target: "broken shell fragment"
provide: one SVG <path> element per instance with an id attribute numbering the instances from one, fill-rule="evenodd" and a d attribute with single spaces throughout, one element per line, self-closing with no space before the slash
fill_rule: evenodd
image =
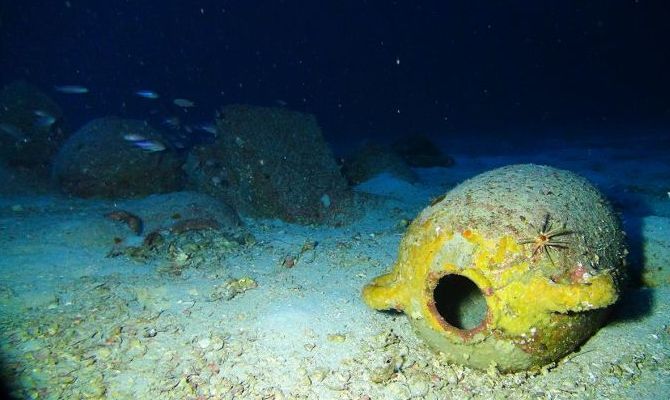
<path id="1" fill-rule="evenodd" d="M 126 211 L 120 210 L 105 213 L 105 217 L 111 220 L 125 223 L 135 234 L 139 235 L 142 231 L 143 224 L 141 218 L 136 215 Z"/>

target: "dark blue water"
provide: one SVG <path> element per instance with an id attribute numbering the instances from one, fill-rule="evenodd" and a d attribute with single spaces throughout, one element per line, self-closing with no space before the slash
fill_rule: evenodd
<path id="1" fill-rule="evenodd" d="M 171 98 L 184 97 L 197 102 L 187 118 L 196 121 L 211 119 L 219 106 L 232 103 L 279 105 L 316 114 L 328 140 L 339 148 L 365 137 L 387 138 L 419 132 L 446 137 L 459 133 L 474 135 L 560 131 L 574 134 L 589 131 L 600 135 L 628 128 L 667 126 L 670 119 L 668 98 L 670 61 L 668 6 L 659 1 L 530 2 L 360 1 L 63 1 L 1 1 L 0 84 L 22 79 L 48 90 L 59 84 L 80 84 L 92 90 L 87 97 L 55 95 L 74 130 L 93 117 L 113 114 L 141 119 L 169 113 Z M 162 94 L 162 101 L 148 102 L 131 94 L 138 89 L 152 89 Z"/>

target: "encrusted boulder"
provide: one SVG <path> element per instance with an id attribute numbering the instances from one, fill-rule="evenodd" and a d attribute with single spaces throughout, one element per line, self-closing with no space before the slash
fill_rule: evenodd
<path id="1" fill-rule="evenodd" d="M 81 197 L 128 198 L 180 190 L 183 184 L 182 159 L 167 143 L 159 131 L 153 128 L 144 121 L 106 117 L 93 120 L 81 128 L 68 139 L 55 158 L 53 169 L 53 176 L 58 186 L 66 193 Z M 158 144 L 154 149 L 143 148 L 127 138 L 136 138 L 142 137 L 144 141 Z"/>
<path id="2" fill-rule="evenodd" d="M 348 180 L 353 184 L 358 184 L 368 180 L 377 175 L 384 172 L 388 172 L 394 176 L 409 182 L 414 182 L 417 178 L 415 173 L 399 155 L 386 146 L 373 143 L 367 143 L 345 160 L 344 165 L 343 172 Z"/>
<path id="3" fill-rule="evenodd" d="M 66 137 L 63 127 L 63 113 L 60 107 L 54 101 L 38 88 L 25 82 L 17 81 L 6 85 L 0 92 L 0 160 L 10 166 L 18 166 L 32 168 L 45 166 L 50 162 L 52 157 Z"/>
<path id="4" fill-rule="evenodd" d="M 191 187 L 222 199 L 244 214 L 258 217 L 277 218 L 290 222 L 305 223 L 337 223 L 341 212 L 350 206 L 352 195 L 323 136 L 314 116 L 281 108 L 272 108 L 241 105 L 233 105 L 222 108 L 217 117 L 217 135 L 213 143 L 198 146 L 191 151 L 186 169 Z"/>
<path id="5" fill-rule="evenodd" d="M 454 162 L 453 158 L 443 153 L 440 148 L 433 143 L 430 139 L 422 135 L 414 135 L 400 139 L 393 143 L 392 148 L 403 160 L 413 167 L 448 167 L 453 166 Z"/>

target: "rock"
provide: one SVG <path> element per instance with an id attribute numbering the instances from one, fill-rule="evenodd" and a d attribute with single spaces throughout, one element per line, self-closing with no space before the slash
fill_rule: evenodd
<path id="1" fill-rule="evenodd" d="M 333 222 L 351 203 L 352 195 L 324 139 L 314 116 L 284 109 L 238 105 L 223 107 L 217 118 L 218 134 L 213 143 L 195 147 L 190 154 L 186 167 L 190 186 L 221 199 L 243 213 L 256 217 L 277 218 L 291 222 L 304 223 Z"/>
<path id="2" fill-rule="evenodd" d="M 81 128 L 66 141 L 54 160 L 53 174 L 57 183 L 64 192 L 81 197 L 129 198 L 180 190 L 183 183 L 182 158 L 167 145 L 160 132 L 156 130 L 143 121 L 122 119 L 114 117 L 106 117 L 93 120 Z M 148 152 L 123 139 L 125 134 L 134 134 L 166 144 L 167 148 L 162 151 Z"/>
<path id="3" fill-rule="evenodd" d="M 417 177 L 402 157 L 387 147 L 379 144 L 367 143 L 352 155 L 345 160 L 344 165 L 343 172 L 349 182 L 355 185 L 363 182 L 383 172 L 388 172 L 400 179 L 410 182 L 416 181 Z"/>
<path id="4" fill-rule="evenodd" d="M 60 107 L 50 98 L 38 88 L 25 82 L 17 81 L 5 86 L 0 92 L 0 161 L 12 166 L 35 167 L 45 167 L 51 160 L 53 156 L 66 137 L 62 124 L 63 120 L 63 113 Z M 39 122 L 40 115 L 50 115 L 54 119 L 53 123 L 43 124 Z"/>
<path id="5" fill-rule="evenodd" d="M 409 136 L 401 139 L 392 144 L 392 148 L 406 163 L 413 167 L 449 167 L 454 164 L 454 160 L 450 156 L 443 154 L 441 150 L 429 139 L 424 136 L 418 135 L 416 136 Z"/>

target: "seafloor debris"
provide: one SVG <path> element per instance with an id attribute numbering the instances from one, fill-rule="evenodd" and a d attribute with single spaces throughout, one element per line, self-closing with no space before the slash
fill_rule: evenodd
<path id="1" fill-rule="evenodd" d="M 282 260 L 282 264 L 281 262 L 282 267 L 288 268 L 292 268 L 295 266 L 297 259 L 295 256 L 291 255 L 286 255 Z"/>
<path id="2" fill-rule="evenodd" d="M 189 219 L 186 219 L 175 223 L 170 229 L 172 233 L 177 234 L 181 234 L 185 232 L 209 229 L 219 230 L 221 227 L 220 223 L 216 220 L 211 218 L 193 218 Z"/>
<path id="3" fill-rule="evenodd" d="M 164 238 L 162 234 L 157 230 L 155 230 L 146 235 L 143 241 L 143 247 L 145 247 L 151 250 L 154 249 L 163 243 L 164 243 Z"/>
<path id="4" fill-rule="evenodd" d="M 312 251 L 312 256 L 308 263 L 313 262 L 316 255 L 315 250 L 318 244 L 317 241 L 310 240 L 306 240 L 300 250 L 297 254 L 288 254 L 283 257 L 281 261 L 281 266 L 285 268 L 292 268 L 298 263 L 305 253 Z"/>
<path id="5" fill-rule="evenodd" d="M 230 300 L 239 294 L 246 292 L 248 290 L 258 287 L 258 285 L 256 281 L 250 277 L 243 277 L 238 279 L 232 279 L 221 285 L 215 286 L 214 290 L 210 293 L 209 297 L 211 301 L 224 300 Z"/>
<path id="6" fill-rule="evenodd" d="M 168 227 L 161 227 L 154 229 L 145 236 L 141 242 L 119 238 L 114 238 L 114 247 L 108 252 L 107 257 L 128 256 L 136 261 L 145 262 L 157 257 L 167 257 L 171 266 L 158 268 L 162 272 L 168 272 L 173 275 L 180 275 L 184 268 L 197 267 L 204 263 L 215 262 L 224 253 L 240 246 L 253 244 L 255 240 L 250 233 L 238 227 L 232 230 L 223 228 L 222 224 L 214 218 L 200 217 L 180 220 Z M 124 210 L 115 210 L 104 215 L 109 219 L 124 222 L 137 234 L 141 234 L 143 223 L 140 217 Z M 173 214 L 173 219 L 181 218 L 181 214 Z"/>
<path id="7" fill-rule="evenodd" d="M 143 225 L 141 218 L 138 216 L 129 212 L 122 210 L 117 210 L 105 214 L 105 217 L 111 220 L 116 221 L 122 222 L 128 225 L 129 228 L 137 235 L 141 234 L 142 229 Z"/>

